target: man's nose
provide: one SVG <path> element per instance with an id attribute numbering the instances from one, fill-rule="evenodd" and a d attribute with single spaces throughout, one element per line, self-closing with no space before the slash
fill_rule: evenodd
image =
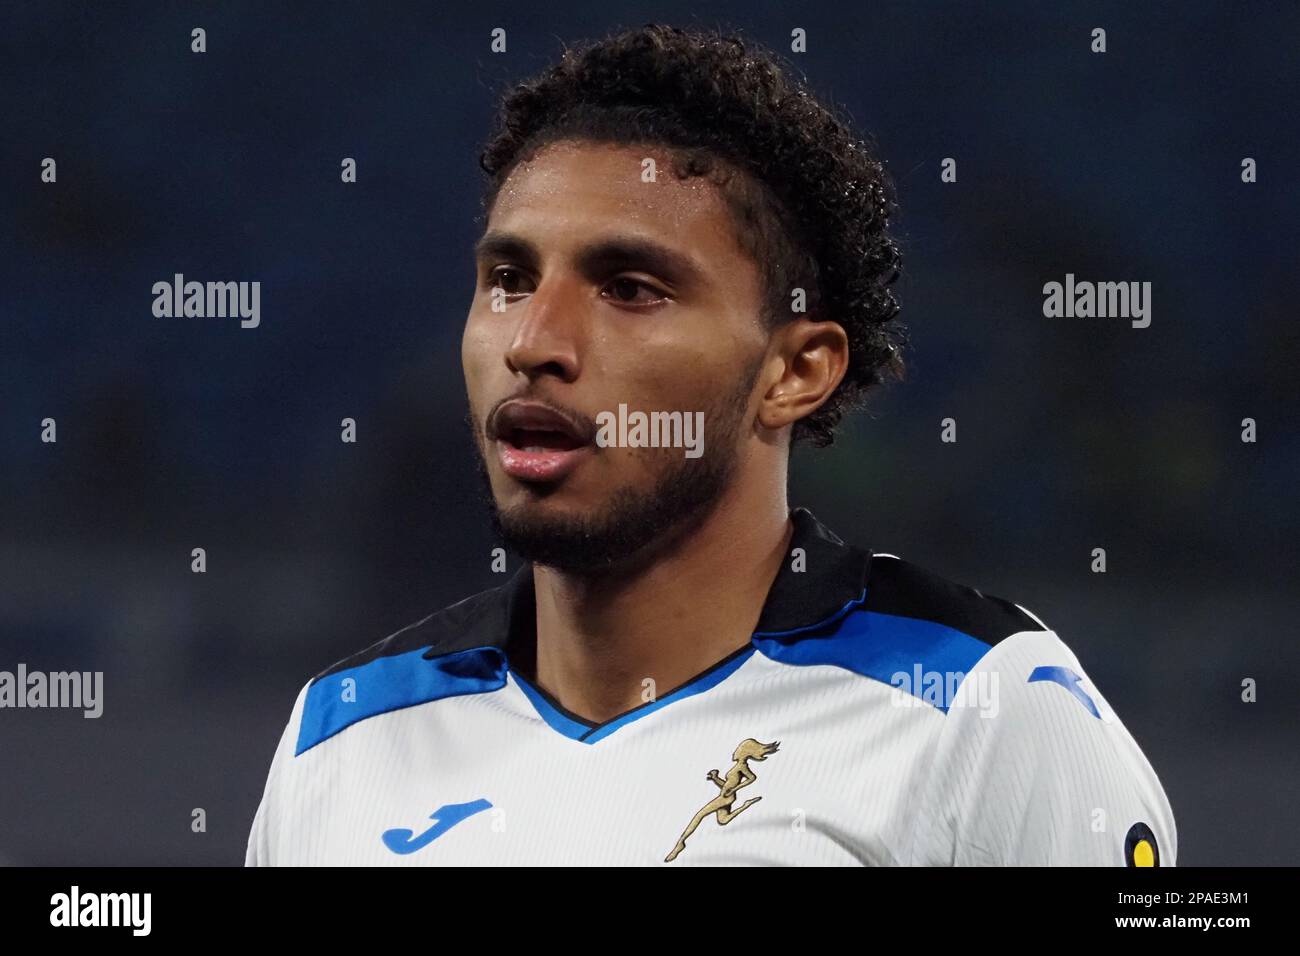
<path id="1" fill-rule="evenodd" d="M 580 369 L 580 344 L 584 318 L 583 285 L 575 280 L 562 277 L 551 277 L 542 281 L 520 309 L 521 317 L 505 357 L 506 364 L 512 372 L 534 378 L 540 375 L 551 374 L 568 383 L 576 378 Z"/>

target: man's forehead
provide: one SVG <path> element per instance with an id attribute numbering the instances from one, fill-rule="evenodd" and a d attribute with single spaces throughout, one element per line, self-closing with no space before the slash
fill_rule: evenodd
<path id="1" fill-rule="evenodd" d="M 677 233 L 689 230 L 715 230 L 729 214 L 719 188 L 700 175 L 680 180 L 671 172 L 671 156 L 662 146 L 563 141 L 548 145 L 513 170 L 496 196 L 489 221 L 493 227 L 504 228 L 509 220 L 525 221 L 535 216 L 608 220 L 610 225 L 638 223 Z"/>

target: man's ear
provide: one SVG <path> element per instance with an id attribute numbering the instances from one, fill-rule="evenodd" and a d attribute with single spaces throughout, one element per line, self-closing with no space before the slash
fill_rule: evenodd
<path id="1" fill-rule="evenodd" d="M 849 360 L 848 336 L 842 326 L 832 321 L 818 321 L 802 318 L 785 323 L 775 331 L 769 351 L 769 366 L 778 377 L 763 396 L 758 412 L 758 420 L 766 428 L 778 430 L 812 414 L 831 396 L 846 374 Z"/>

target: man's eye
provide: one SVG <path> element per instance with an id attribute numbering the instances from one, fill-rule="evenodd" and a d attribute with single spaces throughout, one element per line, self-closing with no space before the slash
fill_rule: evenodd
<path id="1" fill-rule="evenodd" d="M 666 299 L 667 295 L 656 288 L 642 281 L 629 277 L 618 277 L 609 283 L 606 288 L 612 299 L 624 304 L 649 304 Z M 638 297 L 641 293 L 645 293 L 643 297 Z"/>
<path id="2" fill-rule="evenodd" d="M 520 270 L 510 267 L 498 267 L 489 274 L 488 283 L 489 288 L 500 288 L 508 295 L 522 294 L 529 291 L 526 287 L 526 277 Z"/>

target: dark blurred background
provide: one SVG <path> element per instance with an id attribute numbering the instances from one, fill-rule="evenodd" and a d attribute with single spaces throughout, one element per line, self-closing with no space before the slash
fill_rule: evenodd
<path id="1" fill-rule="evenodd" d="M 794 57 L 813 85 L 877 140 L 899 186 L 906 275 L 899 287 L 913 342 L 909 381 L 879 396 L 831 450 L 797 452 L 791 496 L 843 535 L 1030 607 L 1071 646 L 1150 758 L 1175 808 L 1182 864 L 1300 864 L 1297 606 L 1297 277 L 1300 5 L 1167 3 L 1060 11 L 1029 3 L 716 4 L 668 3 L 470 4 L 10 4 L 0 18 L 0 669 L 105 671 L 105 712 L 0 710 L 0 861 L 42 864 L 239 864 L 275 745 L 301 684 L 332 662 L 458 598 L 500 582 L 488 569 L 492 541 L 464 433 L 459 337 L 473 286 L 470 246 L 481 232 L 477 157 L 500 88 L 549 64 L 565 43 L 650 21 L 733 28 L 788 55 L 791 29 L 807 29 L 809 52 Z M 193 279 L 261 281 L 262 326 L 245 331 L 235 319 L 153 318 L 151 284 L 180 272 Z M 1043 318 L 1041 286 L 1070 272 L 1080 279 L 1153 282 L 1153 321 Z M 943 417 L 958 419 L 958 444 L 938 441 Z M 1105 27 L 1109 53 L 1089 52 L 1091 28 Z M 507 29 L 508 54 L 489 52 L 492 28 Z M 190 29 L 206 28 L 208 53 L 190 53 Z M 40 183 L 40 161 L 58 160 L 58 184 Z M 358 183 L 340 183 L 342 158 L 357 158 Z M 1090 573 L 1092 548 L 1107 548 L 1108 573 Z M 341 418 L 357 419 L 358 443 L 340 442 Z M 958 159 L 958 183 L 940 182 L 939 163 Z M 44 417 L 57 419 L 58 444 L 39 441 Z M 1242 158 L 1258 161 L 1259 182 L 1241 183 Z M 1239 440 L 1244 417 L 1258 420 L 1258 443 Z M 193 547 L 207 549 L 207 573 L 190 572 Z M 1258 702 L 1241 703 L 1242 679 L 1258 681 Z M 206 809 L 208 832 L 191 833 L 193 808 Z"/>

